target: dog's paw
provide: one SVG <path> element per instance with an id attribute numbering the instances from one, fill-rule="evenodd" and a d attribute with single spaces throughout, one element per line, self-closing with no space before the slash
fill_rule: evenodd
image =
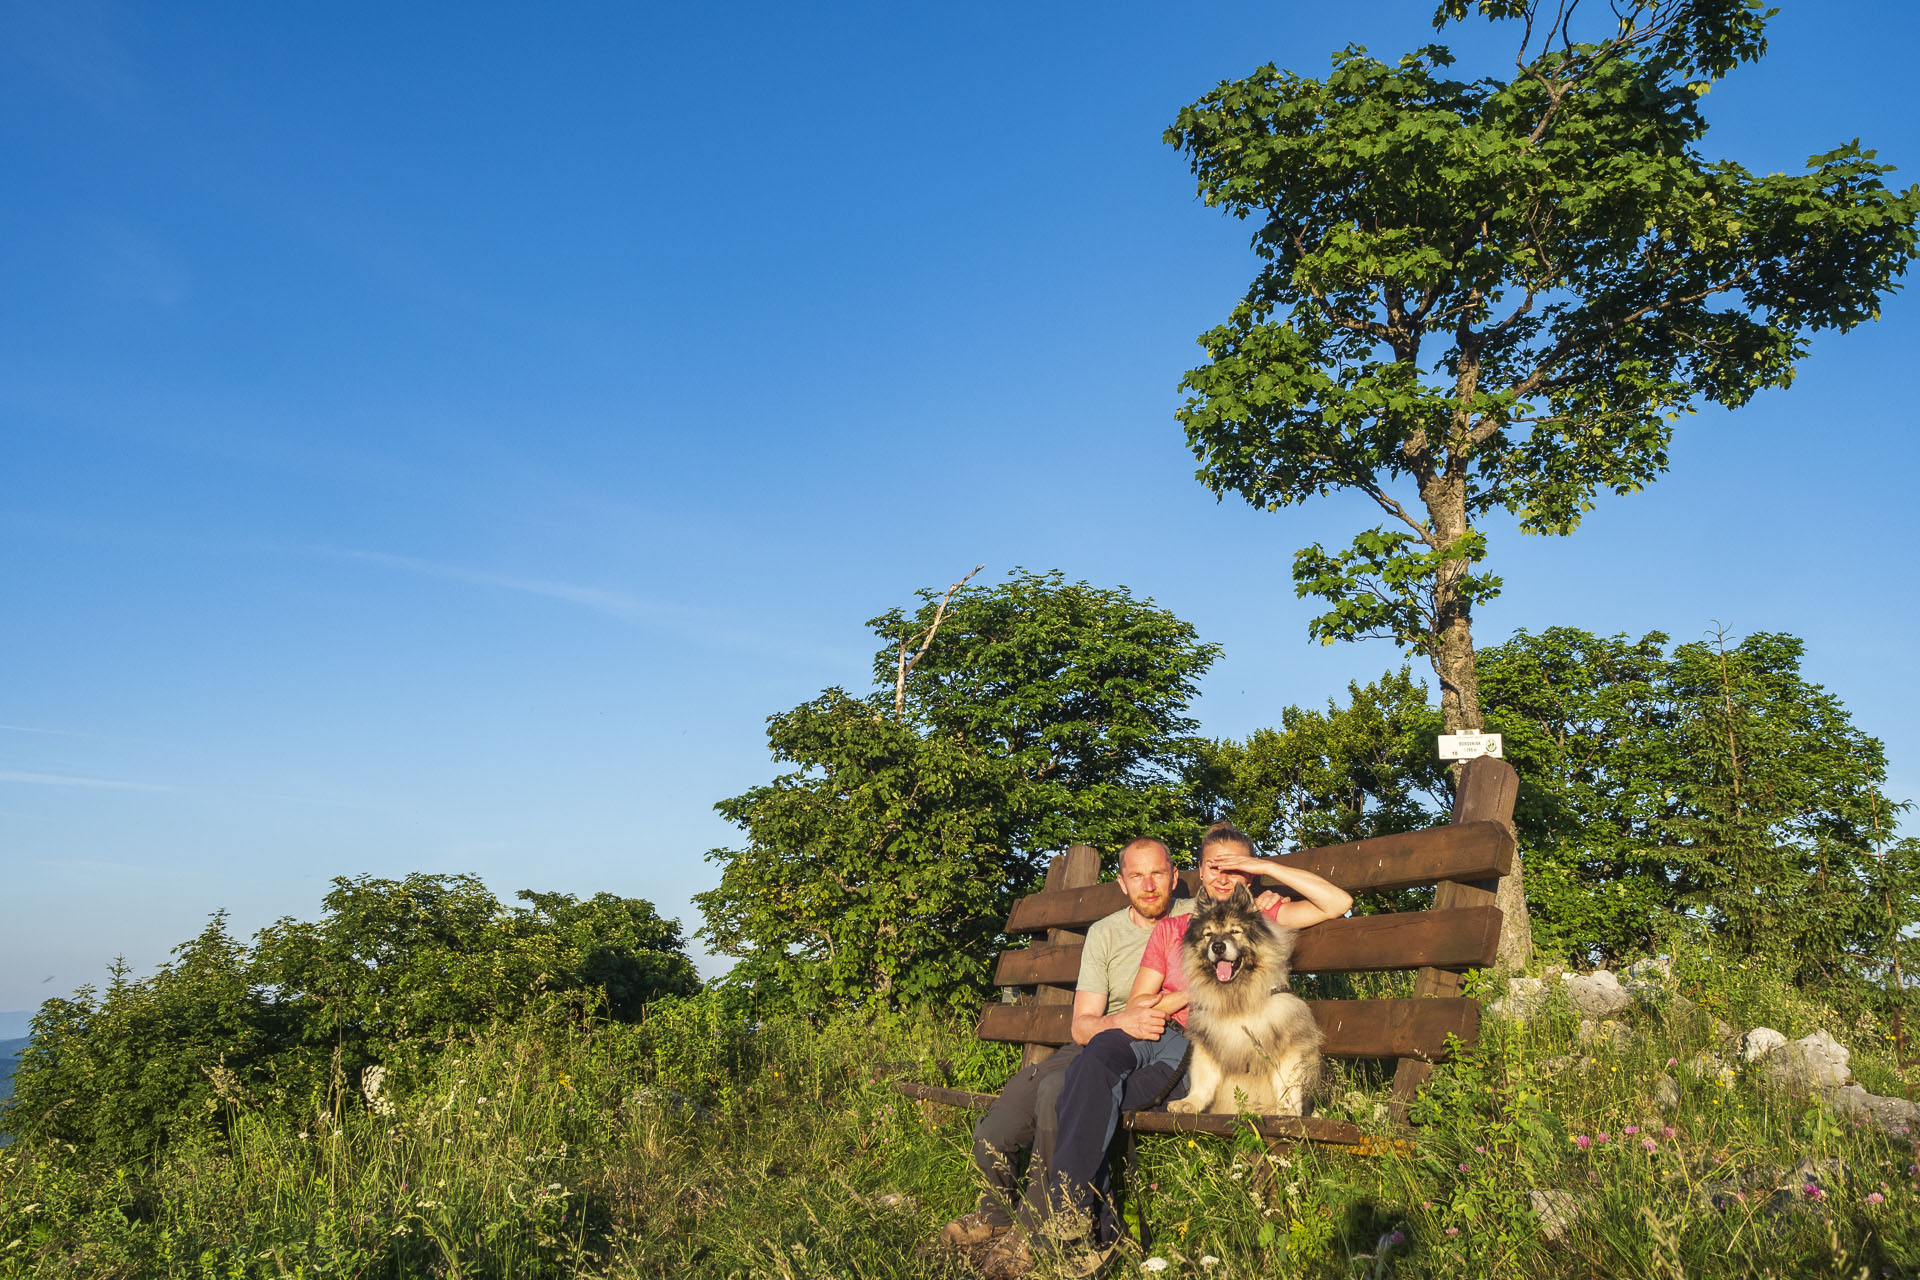
<path id="1" fill-rule="evenodd" d="M 1202 1109 L 1197 1101 L 1191 1097 L 1187 1097 L 1169 1102 L 1166 1109 L 1169 1113 L 1182 1114 L 1199 1114 Z"/>

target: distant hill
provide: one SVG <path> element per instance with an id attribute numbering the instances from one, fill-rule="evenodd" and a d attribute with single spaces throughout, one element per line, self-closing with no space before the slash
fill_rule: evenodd
<path id="1" fill-rule="evenodd" d="M 0 1101 L 4 1101 L 12 1095 L 12 1074 L 19 1055 L 29 1042 L 28 1038 L 23 1037 L 12 1039 L 0 1040 Z"/>

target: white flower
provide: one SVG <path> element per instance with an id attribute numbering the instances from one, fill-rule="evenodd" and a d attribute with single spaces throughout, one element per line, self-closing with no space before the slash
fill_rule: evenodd
<path id="1" fill-rule="evenodd" d="M 1200 1258 L 1200 1262 L 1203 1267 L 1210 1268 L 1218 1265 L 1221 1260 L 1217 1257 L 1212 1255 L 1204 1255 Z"/>
<path id="2" fill-rule="evenodd" d="M 1168 1260 L 1155 1256 L 1142 1261 L 1142 1269 L 1149 1272 L 1159 1272 L 1165 1270 L 1169 1265 Z"/>

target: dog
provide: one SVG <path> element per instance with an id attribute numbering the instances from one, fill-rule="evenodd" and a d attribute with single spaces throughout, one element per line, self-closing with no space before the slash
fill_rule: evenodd
<path id="1" fill-rule="evenodd" d="M 1181 962 L 1189 993 L 1187 1034 L 1192 1046 L 1189 1091 L 1185 1098 L 1167 1104 L 1170 1111 L 1188 1113 L 1215 1111 L 1300 1115 L 1321 1071 L 1321 1032 L 1306 1002 L 1289 993 L 1290 962 L 1296 930 L 1279 928 L 1259 912 L 1246 885 L 1240 885 L 1227 900 L 1206 902 L 1196 911 L 1182 943 Z"/>

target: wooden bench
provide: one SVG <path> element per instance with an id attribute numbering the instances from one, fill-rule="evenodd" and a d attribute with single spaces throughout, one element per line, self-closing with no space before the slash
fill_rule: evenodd
<path id="1" fill-rule="evenodd" d="M 1478 1001 L 1459 995 L 1463 972 L 1495 963 L 1502 915 L 1494 903 L 1495 881 L 1510 871 L 1515 845 L 1511 821 L 1518 777 L 1505 761 L 1485 757 L 1465 762 L 1456 778 L 1456 799 L 1450 825 L 1285 855 L 1277 860 L 1317 872 L 1359 899 L 1365 895 L 1433 885 L 1436 899 L 1429 911 L 1350 916 L 1301 931 L 1291 965 L 1297 975 L 1416 970 L 1413 997 L 1308 1001 L 1321 1028 L 1326 1056 L 1349 1059 L 1397 1059 L 1392 1112 L 1398 1121 L 1448 1047 L 1449 1035 L 1468 1046 L 1478 1039 L 1481 1011 Z M 1024 1043 L 1023 1067 L 1042 1060 L 1070 1040 L 1071 1005 L 1087 926 L 1127 904 L 1118 883 L 1099 881 L 1099 854 L 1083 844 L 1053 858 L 1043 891 L 1018 900 L 1005 926 L 1009 935 L 1035 935 L 1035 941 L 998 957 L 995 984 L 1021 992 L 1013 1003 L 989 1003 L 982 1012 L 976 1033 L 983 1040 Z M 1275 1147 L 1305 1141 L 1371 1151 L 1375 1144 L 1354 1124 L 1310 1116 L 1179 1115 L 1163 1112 L 1127 1112 L 1121 1123 L 1130 1132 L 1227 1134 L 1252 1127 Z M 962 1108 L 988 1107 L 997 1096 L 903 1081 L 893 1087 L 908 1096 Z M 1193 871 L 1182 876 L 1190 893 L 1198 889 Z"/>

